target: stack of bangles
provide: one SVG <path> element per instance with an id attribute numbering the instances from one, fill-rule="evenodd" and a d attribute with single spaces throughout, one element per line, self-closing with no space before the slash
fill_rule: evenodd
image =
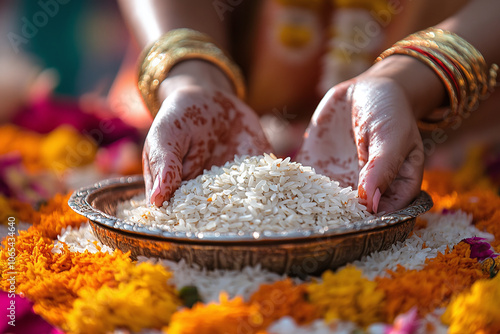
<path id="1" fill-rule="evenodd" d="M 419 121 L 419 128 L 425 131 L 446 127 L 452 124 L 459 118 L 467 118 L 478 106 L 480 101 L 486 99 L 495 87 L 498 67 L 495 63 L 489 68 L 480 52 L 462 38 L 455 34 L 441 29 L 430 28 L 411 35 L 393 45 L 378 57 L 375 63 L 391 55 L 400 54 L 411 56 L 421 61 L 430 67 L 439 76 L 447 90 L 450 101 L 450 107 L 438 121 L 428 120 Z"/>
<path id="2" fill-rule="evenodd" d="M 182 61 L 190 59 L 197 59 L 207 61 L 219 67 L 228 77 L 232 82 L 236 93 L 239 98 L 245 100 L 245 86 L 242 73 L 238 66 L 233 62 L 225 52 L 221 50 L 209 36 L 200 32 L 189 29 L 182 28 L 169 31 L 154 43 L 150 48 L 146 49 L 141 57 L 142 61 L 139 67 L 139 74 L 138 87 L 147 107 L 154 118 L 162 105 L 158 98 L 158 92 L 160 84 L 168 75 L 173 66 Z"/>

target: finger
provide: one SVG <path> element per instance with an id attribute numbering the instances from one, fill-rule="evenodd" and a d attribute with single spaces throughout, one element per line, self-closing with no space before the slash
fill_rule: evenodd
<path id="1" fill-rule="evenodd" d="M 169 151 L 168 148 L 166 152 L 150 152 L 150 157 L 149 162 L 152 178 L 154 180 L 151 193 L 150 202 L 158 207 L 162 206 L 164 202 L 169 200 L 175 190 L 180 186 L 182 179 L 182 160 L 181 155 L 174 151 Z"/>
<path id="2" fill-rule="evenodd" d="M 177 129 L 174 121 L 167 119 L 162 119 L 157 116 L 146 139 L 148 150 L 149 169 L 153 182 L 150 198 L 150 202 L 158 207 L 162 206 L 163 202 L 168 201 L 175 190 L 179 187 L 182 180 L 182 160 L 189 146 L 190 139 L 188 134 Z"/>
<path id="3" fill-rule="evenodd" d="M 152 188 L 153 186 L 153 180 L 149 166 L 148 149 L 146 144 L 143 149 L 142 160 L 143 170 L 143 174 L 145 186 L 145 190 L 146 198 L 150 202 Z"/>
<path id="4" fill-rule="evenodd" d="M 424 163 L 424 153 L 414 149 L 405 160 L 402 165 L 397 176 L 389 186 L 380 200 L 378 207 L 378 211 L 392 212 L 393 211 L 398 210 L 406 206 L 419 194 L 423 175 Z"/>

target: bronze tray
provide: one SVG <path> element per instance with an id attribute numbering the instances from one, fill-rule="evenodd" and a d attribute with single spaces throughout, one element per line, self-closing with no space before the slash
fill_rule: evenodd
<path id="1" fill-rule="evenodd" d="M 286 231 L 278 233 L 271 232 L 255 233 L 221 233 L 213 232 L 195 233 L 167 232 L 158 228 L 135 225 L 115 217 L 117 204 L 145 192 L 142 175 L 105 180 L 73 192 L 68 205 L 75 211 L 88 219 L 98 239 L 104 244 L 125 252 L 130 251 L 133 259 L 138 256 L 157 257 L 177 261 L 184 259 L 189 263 L 197 264 L 208 269 L 241 269 L 246 266 L 258 265 L 273 272 L 284 273 L 300 277 L 319 274 L 327 269 L 333 269 L 360 258 L 373 252 L 390 248 L 395 242 L 405 240 L 414 227 L 416 217 L 428 211 L 434 205 L 431 198 L 424 190 L 407 208 L 367 220 L 354 222 L 348 226 L 334 229 L 317 229 Z"/>

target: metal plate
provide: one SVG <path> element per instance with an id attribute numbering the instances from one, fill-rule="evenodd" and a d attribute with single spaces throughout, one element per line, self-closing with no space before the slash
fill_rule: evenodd
<path id="1" fill-rule="evenodd" d="M 412 230 L 417 216 L 429 210 L 433 205 L 431 197 L 424 191 L 407 207 L 401 210 L 363 221 L 354 222 L 348 226 L 334 229 L 313 229 L 275 233 L 268 232 L 260 233 L 185 233 L 179 232 L 171 233 L 157 228 L 135 225 L 115 217 L 117 204 L 144 193 L 144 183 L 142 175 L 106 180 L 73 192 L 68 205 L 75 211 L 88 219 L 96 235 L 102 243 L 125 252 L 130 251 L 133 258 L 138 256 L 159 257 L 175 261 L 185 260 L 210 269 L 241 269 L 246 266 L 260 264 L 262 268 L 279 273 L 301 276 L 320 273 L 327 269 L 333 269 L 360 258 L 372 252 L 386 249 L 396 242 L 405 240 Z"/>

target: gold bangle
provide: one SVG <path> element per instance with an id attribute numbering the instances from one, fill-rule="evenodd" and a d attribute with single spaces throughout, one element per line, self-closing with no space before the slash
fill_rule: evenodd
<path id="1" fill-rule="evenodd" d="M 408 55 L 422 62 L 431 68 L 441 80 L 447 91 L 450 101 L 450 117 L 446 117 L 441 120 L 436 122 L 430 121 L 425 122 L 419 121 L 418 123 L 420 128 L 424 130 L 430 130 L 437 127 L 446 126 L 452 123 L 452 118 L 459 109 L 458 93 L 453 83 L 444 70 L 436 64 L 429 58 L 418 52 L 417 51 L 400 46 L 393 46 L 385 51 L 376 58 L 375 63 L 380 61 L 387 57 L 395 54 Z"/>
<path id="2" fill-rule="evenodd" d="M 473 82 L 474 78 L 469 67 L 466 68 L 467 62 L 459 62 L 455 61 L 459 56 L 455 54 L 454 50 L 452 50 L 443 45 L 439 45 L 432 40 L 415 39 L 413 40 L 403 40 L 396 43 L 395 45 L 409 48 L 413 47 L 417 47 L 421 50 L 429 54 L 446 67 L 447 71 L 451 73 L 451 79 L 457 83 L 459 96 L 462 99 L 471 94 L 471 91 L 477 91 L 477 85 Z"/>
<path id="3" fill-rule="evenodd" d="M 456 60 L 469 60 L 464 63 L 469 65 L 476 74 L 477 78 L 482 85 L 481 96 L 486 95 L 493 87 L 491 87 L 488 81 L 489 74 L 487 65 L 482 55 L 475 47 L 459 36 L 451 32 L 435 28 L 429 28 L 416 34 L 422 38 L 431 39 L 437 43 L 439 48 L 443 45 L 446 45 L 456 50 L 456 54 L 459 58 Z"/>
<path id="4" fill-rule="evenodd" d="M 452 123 L 456 117 L 466 117 L 478 107 L 480 100 L 485 100 L 495 87 L 498 67 L 495 63 L 489 68 L 480 52 L 458 35 L 441 29 L 430 28 L 411 35 L 398 42 L 391 48 L 382 53 L 376 61 L 396 53 L 409 55 L 422 61 L 432 68 L 439 77 L 447 89 L 450 100 L 451 112 L 439 122 L 431 122 L 424 120 L 419 122 L 420 129 L 431 130 L 437 127 L 443 127 Z M 454 90 L 456 95 L 452 95 Z"/>
<path id="5" fill-rule="evenodd" d="M 182 61 L 192 59 L 198 59 L 208 61 L 219 67 L 227 76 L 232 81 L 235 92 L 239 98 L 245 99 L 245 86 L 243 76 L 240 69 L 221 49 L 217 47 L 214 41 L 207 35 L 197 31 L 189 29 L 183 28 L 172 30 L 164 35 L 159 39 L 149 48 L 144 50 L 140 58 L 142 61 L 139 67 L 138 86 L 145 103 L 154 118 L 161 107 L 161 103 L 158 99 L 158 90 L 162 81 L 165 80 L 173 66 Z"/>
<path id="6" fill-rule="evenodd" d="M 452 62 L 454 67 L 459 68 L 467 81 L 465 89 L 469 92 L 465 95 L 462 95 L 465 101 L 464 116 L 469 114 L 478 107 L 480 100 L 487 98 L 487 94 L 492 89 L 487 82 L 487 67 L 483 57 L 474 47 L 460 37 L 452 33 L 444 31 L 440 29 L 430 28 L 429 29 L 416 33 L 412 41 L 414 43 L 421 44 L 425 41 L 432 44 L 432 48 L 435 48 L 437 52 L 440 52 Z"/>

